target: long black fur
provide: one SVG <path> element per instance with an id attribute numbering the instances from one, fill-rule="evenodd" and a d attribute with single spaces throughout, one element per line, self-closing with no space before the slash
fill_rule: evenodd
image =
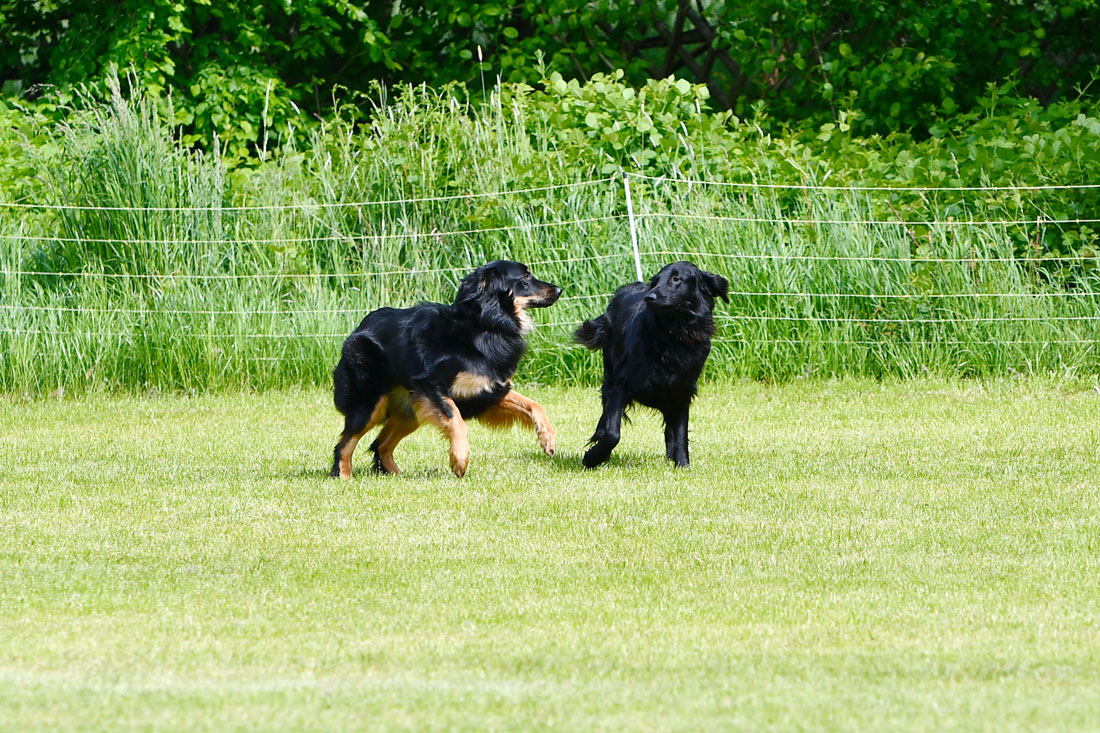
<path id="1" fill-rule="evenodd" d="M 427 302 L 405 309 L 381 308 L 368 314 L 343 343 L 341 358 L 334 371 L 334 405 L 345 417 L 345 428 L 334 450 L 332 476 L 338 476 L 341 452 L 350 437 L 363 431 L 380 400 L 397 390 L 408 391 L 409 400 L 391 400 L 387 410 L 404 409 L 406 419 L 413 419 L 409 401 L 426 397 L 444 416 L 454 417 L 444 397 L 452 397 L 463 419 L 473 418 L 499 403 L 511 388 L 511 379 L 526 348 L 523 334 L 528 326 L 516 305 L 517 299 L 525 299 L 528 308 L 551 306 L 561 294 L 560 287 L 535 279 L 524 264 L 508 261 L 493 261 L 478 268 L 463 279 L 453 305 Z M 449 394 L 453 383 L 460 371 L 490 377 L 492 386 L 480 394 L 460 396 Z M 377 444 L 373 444 L 375 470 L 383 470 L 377 456 Z"/>
<path id="2" fill-rule="evenodd" d="M 664 416 L 666 456 L 679 467 L 689 466 L 688 437 L 689 406 L 697 391 L 697 382 L 711 349 L 711 338 L 715 331 L 712 312 L 716 297 L 728 301 L 728 284 L 725 278 L 699 269 L 692 262 L 680 261 L 667 265 L 647 283 L 636 282 L 619 288 L 602 315 L 581 324 L 574 333 L 574 340 L 590 349 L 603 351 L 604 375 L 601 393 L 603 412 L 583 459 L 584 467 L 592 468 L 606 461 L 619 441 L 623 412 L 635 402 L 658 410 Z"/>

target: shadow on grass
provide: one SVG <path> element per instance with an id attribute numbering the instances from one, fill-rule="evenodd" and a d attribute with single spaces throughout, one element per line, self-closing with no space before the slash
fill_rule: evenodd
<path id="1" fill-rule="evenodd" d="M 534 450 L 503 458 L 518 470 L 525 470 L 529 467 L 532 472 L 546 472 L 577 477 L 590 476 L 594 477 L 609 470 L 620 469 L 628 470 L 653 469 L 655 461 L 654 456 L 631 450 L 615 451 L 604 464 L 592 469 L 586 469 L 582 462 L 583 451 L 558 453 L 552 458 L 545 456 L 540 450 Z M 416 481 L 433 480 L 452 476 L 451 471 L 444 464 L 438 467 L 414 468 L 397 475 L 384 474 L 374 471 L 369 461 L 353 469 L 353 481 L 366 480 L 411 480 Z M 284 466 L 271 471 L 270 477 L 288 480 L 324 480 L 340 483 L 339 479 L 330 476 L 330 466 L 321 460 L 315 465 L 302 465 Z M 477 465 L 471 465 L 470 472 L 478 471 Z M 489 460 L 489 456 L 482 456 L 478 462 Z M 500 456 L 493 460 L 501 460 Z"/>
<path id="2" fill-rule="evenodd" d="M 627 450 L 613 452 L 607 461 L 591 469 L 585 468 L 582 462 L 583 452 L 564 454 L 558 454 L 550 460 L 550 470 L 556 473 L 565 473 L 577 475 L 597 475 L 603 471 L 618 468 L 630 470 L 635 469 L 649 469 L 653 467 L 652 456 L 641 452 Z M 542 458 L 541 454 L 535 457 Z"/>

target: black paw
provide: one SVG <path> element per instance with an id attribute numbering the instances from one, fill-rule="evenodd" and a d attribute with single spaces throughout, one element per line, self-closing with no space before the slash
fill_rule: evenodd
<path id="1" fill-rule="evenodd" d="M 379 454 L 375 451 L 373 458 L 372 469 L 375 473 L 385 475 L 390 472 L 384 467 Z"/>
<path id="2" fill-rule="evenodd" d="M 584 455 L 582 459 L 583 466 L 587 469 L 591 469 L 596 467 L 607 461 L 610 455 L 610 451 L 603 450 L 598 445 L 588 450 Z"/>

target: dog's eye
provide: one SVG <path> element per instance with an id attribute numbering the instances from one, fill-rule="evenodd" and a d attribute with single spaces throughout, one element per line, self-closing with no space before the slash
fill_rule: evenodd
<path id="1" fill-rule="evenodd" d="M 673 283 L 677 283 L 681 282 L 681 278 L 677 275 L 672 275 L 672 277 L 670 278 Z"/>
<path id="2" fill-rule="evenodd" d="M 528 272 L 524 274 L 523 279 L 525 281 L 529 281 L 531 278 L 531 274 Z"/>

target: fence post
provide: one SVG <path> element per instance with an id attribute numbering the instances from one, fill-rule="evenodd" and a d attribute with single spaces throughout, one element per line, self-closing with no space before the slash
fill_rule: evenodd
<path id="1" fill-rule="evenodd" d="M 623 170 L 623 180 L 631 238 L 637 277 L 638 281 L 644 282 L 637 237 L 636 226 L 636 220 L 634 215 L 629 178 L 626 172 Z"/>

